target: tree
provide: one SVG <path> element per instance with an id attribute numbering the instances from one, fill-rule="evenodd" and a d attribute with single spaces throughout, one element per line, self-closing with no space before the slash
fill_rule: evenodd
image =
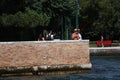
<path id="1" fill-rule="evenodd" d="M 0 0 L 0 14 L 6 13 L 9 14 L 13 14 L 19 11 L 24 11 L 25 9 L 25 0 Z"/>
<path id="2" fill-rule="evenodd" d="M 47 26 L 49 23 L 50 17 L 45 14 L 41 13 L 42 14 L 39 14 L 33 10 L 29 10 L 25 13 L 21 12 L 20 11 L 15 14 L 16 15 L 8 14 L 10 15 L 4 14 L 1 16 L 2 21 L 1 19 L 1 23 L 3 26 L 7 26 L 10 27 L 8 26 L 21 27 L 32 27 L 43 26 Z"/>
<path id="3" fill-rule="evenodd" d="M 119 22 L 120 16 L 119 18 L 120 14 L 120 10 L 119 12 L 120 7 L 118 6 L 119 4 L 119 0 L 113 1 L 115 0 L 100 0 L 102 1 L 98 1 L 99 7 L 100 7 L 99 12 L 99 17 L 98 15 L 99 18 L 94 22 L 94 26 L 96 26 L 96 30 L 105 34 L 107 39 L 108 39 L 110 38 L 110 40 L 113 35 L 114 37 L 116 33 L 115 32 L 120 29 L 120 27 L 116 26 Z M 118 33 L 117 36 L 119 33 L 119 31 L 116 32 Z"/>
<path id="4" fill-rule="evenodd" d="M 90 34 L 88 35 L 92 37 L 90 40 L 93 39 L 91 40 L 96 40 L 98 39 L 97 37 L 100 33 L 104 33 L 106 39 L 112 39 L 110 38 L 111 36 L 109 35 L 115 36 L 117 34 L 118 36 L 120 27 L 118 25 L 120 22 L 119 18 L 120 19 L 119 15 L 120 17 L 120 6 L 118 6 L 120 3 L 120 1 L 118 0 L 114 1 L 116 0 L 82 0 L 78 1 L 80 2 L 80 8 L 79 12 L 80 10 L 81 26 L 83 25 L 83 27 L 85 23 L 85 26 L 88 22 L 89 24 L 88 26 L 90 27 L 86 27 L 85 31 L 83 33 L 88 34 Z M 90 24 L 89 21 L 90 21 L 92 20 L 92 21 Z M 116 37 L 112 38 L 115 39 L 115 38 Z M 96 36 L 96 39 L 95 38 Z"/>
<path id="5" fill-rule="evenodd" d="M 48 29 L 60 30 L 61 26 L 63 25 L 62 22 L 64 23 L 64 28 L 66 29 L 67 27 L 65 26 L 69 26 L 69 22 L 73 23 L 72 24 L 73 27 L 75 23 L 75 14 L 76 10 L 75 8 L 76 6 L 75 1 L 77 0 L 0 0 L 0 27 L 6 27 L 27 28 L 33 28 L 37 27 L 42 28 L 40 27 L 45 27 Z M 91 40 L 96 40 L 99 38 L 95 38 L 100 34 L 98 33 L 103 33 L 107 36 L 109 36 L 105 38 L 112 39 L 118 39 L 119 33 L 120 35 L 120 5 L 120 1 L 118 0 L 78 0 L 79 4 L 79 28 L 83 29 L 82 30 L 82 34 L 86 36 L 83 38 L 88 38 Z M 115 38 L 116 36 L 117 38 Z M 86 37 L 87 36 L 89 37 Z M 112 36 L 114 37 L 111 37 Z"/>

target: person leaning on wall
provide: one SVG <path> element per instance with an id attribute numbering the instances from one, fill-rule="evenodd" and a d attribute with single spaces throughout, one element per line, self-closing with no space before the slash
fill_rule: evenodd
<path id="1" fill-rule="evenodd" d="M 38 41 L 44 41 L 45 40 L 43 36 L 41 35 L 43 34 L 39 34 Z"/>
<path id="2" fill-rule="evenodd" d="M 46 40 L 54 40 L 54 36 L 53 31 L 50 31 L 49 34 L 46 35 Z"/>
<path id="3" fill-rule="evenodd" d="M 77 29 L 74 29 L 74 32 L 72 34 L 72 40 L 79 40 L 79 34 Z"/>
<path id="4" fill-rule="evenodd" d="M 82 40 L 82 36 L 80 32 L 81 32 L 79 28 L 78 31 L 79 40 Z"/>

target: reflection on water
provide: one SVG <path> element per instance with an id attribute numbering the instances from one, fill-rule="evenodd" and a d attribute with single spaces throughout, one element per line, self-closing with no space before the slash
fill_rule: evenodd
<path id="1" fill-rule="evenodd" d="M 92 70 L 90 72 L 80 73 L 73 74 L 57 75 L 48 75 L 44 76 L 46 75 L 42 76 L 22 76 L 6 77 L 0 77 L 0 80 L 120 80 L 120 56 L 92 56 L 91 58 L 91 62 L 93 66 Z"/>

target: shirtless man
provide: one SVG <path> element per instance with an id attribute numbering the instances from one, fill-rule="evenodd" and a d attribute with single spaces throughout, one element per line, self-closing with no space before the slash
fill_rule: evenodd
<path id="1" fill-rule="evenodd" d="M 72 40 L 79 40 L 79 36 L 78 31 L 77 29 L 74 29 L 74 32 L 72 34 Z"/>

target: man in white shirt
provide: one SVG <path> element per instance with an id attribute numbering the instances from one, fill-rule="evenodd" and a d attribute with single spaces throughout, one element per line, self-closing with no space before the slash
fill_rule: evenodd
<path id="1" fill-rule="evenodd" d="M 82 40 L 82 35 L 81 37 L 80 29 L 78 29 L 78 32 L 79 40 Z"/>

